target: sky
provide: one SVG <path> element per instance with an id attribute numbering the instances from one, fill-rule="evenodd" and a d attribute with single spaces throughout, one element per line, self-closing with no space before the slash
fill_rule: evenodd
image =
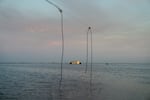
<path id="1" fill-rule="evenodd" d="M 150 63 L 150 2 L 149 0 L 50 0 L 57 5 L 63 10 L 64 22 L 64 35 L 65 43 L 64 58 L 64 62 L 68 62 L 71 60 L 80 60 L 85 63 L 86 55 L 86 34 L 89 26 L 93 27 L 92 28 L 93 40 L 93 58 L 94 62 L 103 63 L 107 62 L 114 63 L 122 63 L 126 62 L 131 63 Z M 0 0 L 0 62 L 60 62 L 61 50 L 61 41 L 60 18 L 60 14 L 58 10 L 54 6 L 49 4 L 44 0 Z"/>

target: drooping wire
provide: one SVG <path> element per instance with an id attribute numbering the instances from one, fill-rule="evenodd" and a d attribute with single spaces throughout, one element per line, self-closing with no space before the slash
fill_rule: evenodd
<path id="1" fill-rule="evenodd" d="M 60 75 L 59 88 L 61 88 L 63 75 L 63 65 L 64 51 L 64 39 L 63 26 L 64 28 L 63 23 L 63 12 L 61 8 L 60 8 L 55 4 L 48 0 L 46 0 L 47 2 L 57 8 L 60 13 L 61 17 L 61 28 L 62 42 L 62 46 L 61 59 L 61 70 Z"/>

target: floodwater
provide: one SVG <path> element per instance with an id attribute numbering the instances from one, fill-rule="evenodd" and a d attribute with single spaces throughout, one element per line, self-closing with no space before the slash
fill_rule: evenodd
<path id="1" fill-rule="evenodd" d="M 90 66 L 88 66 L 88 72 L 84 73 L 85 66 L 84 64 L 80 65 L 75 65 L 63 64 L 63 78 L 62 82 L 61 87 L 59 86 L 60 72 L 60 64 L 0 64 L 0 100 L 150 100 L 150 64 L 93 64 L 93 71 L 92 80 L 90 83 Z"/>

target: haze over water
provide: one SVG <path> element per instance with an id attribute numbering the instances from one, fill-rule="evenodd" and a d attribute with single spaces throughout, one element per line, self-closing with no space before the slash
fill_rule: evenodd
<path id="1" fill-rule="evenodd" d="M 0 100 L 150 100 L 150 64 L 146 64 L 150 62 L 150 27 L 150 0 L 49 0 L 57 5 L 63 10 L 64 34 L 64 57 L 63 62 L 69 62 L 73 60 L 79 60 L 84 63 L 86 59 L 86 33 L 89 26 L 92 28 L 93 41 L 93 62 L 102 63 L 108 62 L 110 64 L 93 64 L 93 70 L 92 85 L 90 82 L 90 69 L 88 66 L 88 72 L 84 74 L 85 65 L 75 65 L 63 64 L 63 80 L 61 89 L 59 89 L 60 69 L 60 64 L 38 63 L 41 62 L 60 62 L 60 58 L 62 48 L 61 43 L 60 15 L 58 11 L 54 6 L 47 3 L 46 0 L 0 0 Z M 15 62 L 38 62 L 36 63 L 13 63 Z"/>
<path id="2" fill-rule="evenodd" d="M 129 64 L 125 63 L 127 64 L 108 64 L 110 65 L 102 64 L 94 64 L 93 67 L 93 73 L 92 86 L 90 86 L 90 76 L 89 68 L 88 66 L 88 71 L 89 72 L 85 73 L 84 72 L 85 65 L 74 65 L 64 64 L 63 75 L 62 89 L 60 92 L 59 88 L 60 70 L 60 65 L 58 64 L 0 64 L 0 100 L 150 100 L 150 64 Z"/>

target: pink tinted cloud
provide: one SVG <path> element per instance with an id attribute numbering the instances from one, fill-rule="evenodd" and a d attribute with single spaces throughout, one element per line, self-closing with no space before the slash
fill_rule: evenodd
<path id="1" fill-rule="evenodd" d="M 48 41 L 48 46 L 60 46 L 60 41 Z"/>

